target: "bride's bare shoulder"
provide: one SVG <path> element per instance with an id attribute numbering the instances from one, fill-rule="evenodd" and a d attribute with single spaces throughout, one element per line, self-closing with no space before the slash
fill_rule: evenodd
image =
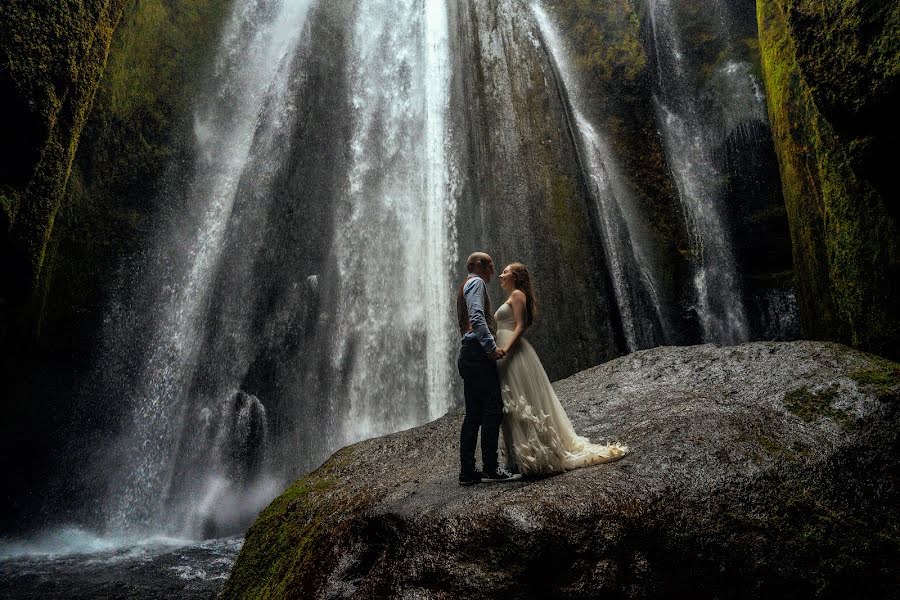
<path id="1" fill-rule="evenodd" d="M 524 292 L 518 289 L 514 289 L 510 295 L 510 300 L 514 302 L 526 302 L 526 297 Z"/>

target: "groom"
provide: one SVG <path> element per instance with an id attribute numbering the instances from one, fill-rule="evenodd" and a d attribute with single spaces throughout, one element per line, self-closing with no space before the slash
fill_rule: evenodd
<path id="1" fill-rule="evenodd" d="M 468 277 L 460 286 L 457 298 L 457 313 L 462 343 L 458 364 L 460 374 L 464 380 L 465 414 L 460 437 L 460 485 L 469 485 L 484 482 L 503 482 L 518 479 L 520 475 L 512 475 L 498 466 L 497 452 L 499 432 L 503 415 L 500 385 L 496 362 L 507 354 L 497 347 L 495 342 L 496 324 L 491 309 L 486 287 L 495 271 L 491 257 L 484 252 L 474 252 L 467 260 Z M 475 449 L 480 427 L 483 472 L 477 471 L 475 465 Z"/>

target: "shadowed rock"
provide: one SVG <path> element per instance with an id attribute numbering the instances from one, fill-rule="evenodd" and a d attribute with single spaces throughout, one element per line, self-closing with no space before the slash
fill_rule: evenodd
<path id="1" fill-rule="evenodd" d="M 459 411 L 424 426 L 343 448 L 313 473 L 295 483 L 262 513 L 250 530 L 223 597 L 567 597 L 737 597 L 877 595 L 900 584 L 900 561 L 898 461 L 900 365 L 829 342 L 750 343 L 734 347 L 667 347 L 641 351 L 582 372 L 554 384 L 576 430 L 596 441 L 621 440 L 633 450 L 624 460 L 533 481 L 462 488 L 457 485 Z"/>

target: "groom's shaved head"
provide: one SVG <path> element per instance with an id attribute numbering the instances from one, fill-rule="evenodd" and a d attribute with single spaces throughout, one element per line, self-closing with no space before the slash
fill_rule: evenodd
<path id="1" fill-rule="evenodd" d="M 481 252 L 474 252 L 468 257 L 467 262 L 467 270 L 469 273 L 473 273 L 479 264 L 483 264 L 488 262 L 492 262 L 491 258 L 487 253 Z"/>

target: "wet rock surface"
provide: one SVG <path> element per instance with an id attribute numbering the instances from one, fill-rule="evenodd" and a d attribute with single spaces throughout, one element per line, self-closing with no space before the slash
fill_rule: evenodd
<path id="1" fill-rule="evenodd" d="M 254 523 L 224 591 L 224 597 L 682 597 L 783 597 L 889 596 L 900 587 L 899 485 L 900 365 L 835 344 L 813 342 L 759 343 L 730 347 L 667 347 L 637 352 L 561 380 L 554 385 L 577 431 L 595 441 L 621 440 L 632 449 L 624 460 L 537 480 L 462 488 L 457 486 L 459 411 L 417 428 L 345 447 L 273 502 Z"/>
<path id="2" fill-rule="evenodd" d="M 200 542 L 180 542 L 164 539 L 124 545 L 101 550 L 86 548 L 73 552 L 47 553 L 46 549 L 22 548 L 23 552 L 8 556 L 9 544 L 0 544 L 0 598 L 14 598 L 18 600 L 62 600 L 139 598 L 143 600 L 194 599 L 214 599 L 224 582 L 241 546 L 242 538 L 222 538 Z"/>

